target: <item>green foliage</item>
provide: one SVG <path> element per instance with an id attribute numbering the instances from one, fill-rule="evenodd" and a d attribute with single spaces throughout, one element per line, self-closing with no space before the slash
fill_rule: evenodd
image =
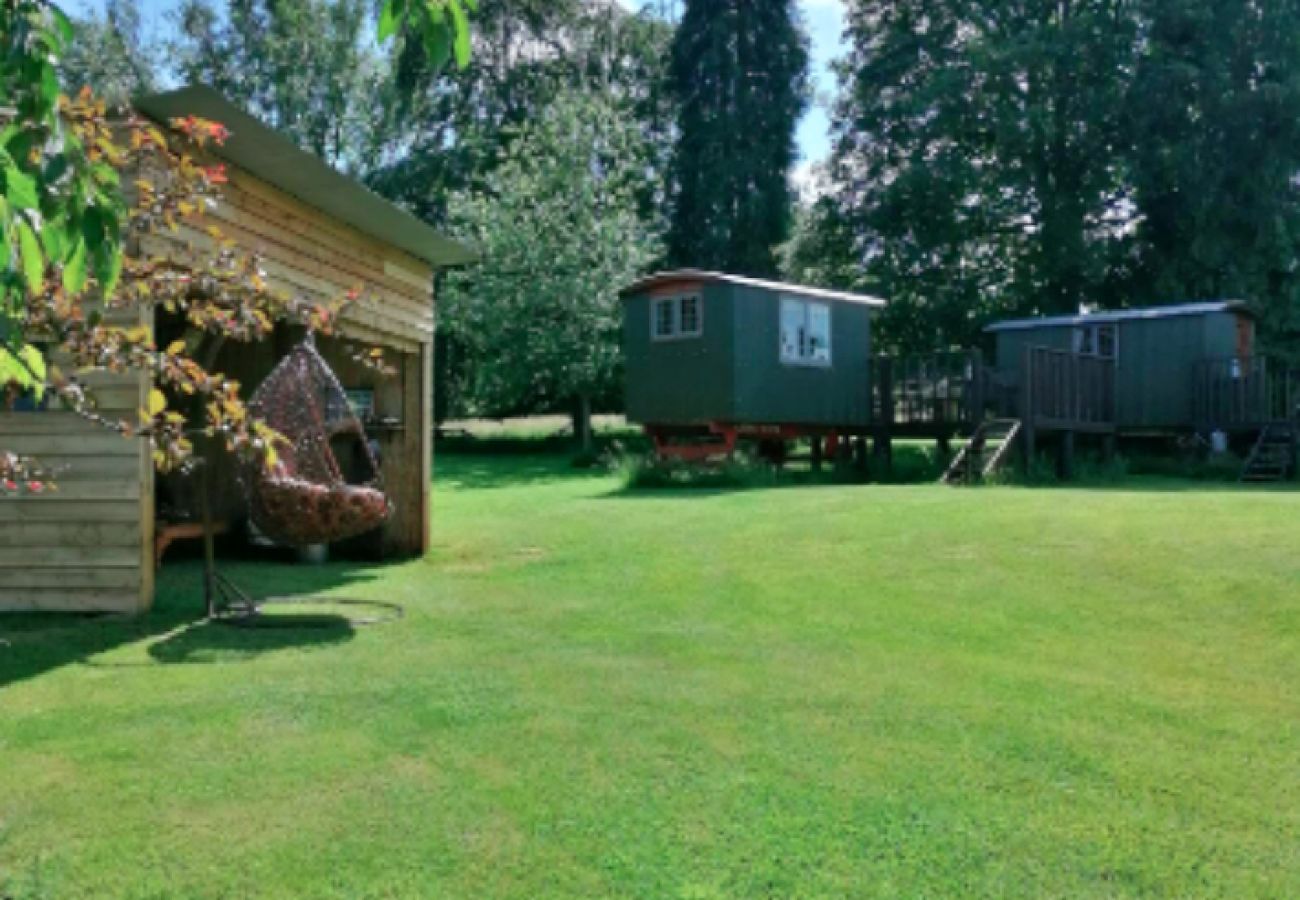
<path id="1" fill-rule="evenodd" d="M 454 233 L 478 248 L 483 260 L 475 269 L 448 276 L 440 307 L 440 325 L 461 347 L 468 377 L 462 402 L 477 412 L 490 414 L 549 408 L 581 395 L 597 396 L 612 389 L 619 369 L 621 312 L 617 291 L 642 272 L 657 253 L 657 238 L 639 213 L 637 197 L 646 176 L 646 137 L 618 106 L 594 94 L 573 93 L 561 96 L 522 131 L 479 190 L 466 190 L 452 196 L 449 219 Z"/>
<path id="2" fill-rule="evenodd" d="M 807 104 L 807 40 L 800 27 L 793 0 L 689 0 L 673 42 L 671 81 L 678 104 L 678 137 L 671 171 L 674 189 L 672 222 L 668 240 L 670 260 L 677 265 L 763 276 L 777 274 L 777 247 L 790 236 L 792 203 L 789 174 L 796 157 L 794 129 Z"/>
<path id="3" fill-rule="evenodd" d="M 1300 228 L 1300 33 L 1293 27 L 1300 10 L 1295 0 L 1237 5 L 1195 0 L 1076 0 L 1046 5 L 999 0 L 867 0 L 851 8 L 848 31 L 850 51 L 840 67 L 844 88 L 835 117 L 834 197 L 865 266 L 860 279 L 874 279 L 891 303 L 881 318 L 881 336 L 888 344 L 915 350 L 975 342 L 985 322 L 1001 315 L 1074 312 L 1083 304 L 1117 307 L 1230 296 L 1249 299 L 1264 316 L 1265 339 L 1300 329 L 1300 284 L 1295 273 Z M 841 250 L 834 246 L 820 251 L 837 261 Z"/>
<path id="4" fill-rule="evenodd" d="M 44 396 L 47 371 L 45 361 L 39 349 L 31 345 L 27 345 L 13 352 L 0 345 L 0 400 L 2 400 L 6 386 L 13 384 L 24 390 L 31 390 L 39 402 Z M 0 402 L 0 412 L 4 407 Z"/>
<path id="5" fill-rule="evenodd" d="M 102 289 L 111 293 L 120 269 L 120 224 L 126 211 L 113 161 L 98 144 L 87 145 L 65 122 L 60 107 L 59 60 L 75 34 L 71 23 L 59 8 L 43 0 L 15 0 L 0 5 L 0 95 L 8 108 L 0 123 L 0 264 L 0 341 L 19 351 L 25 339 L 19 328 L 31 297 L 45 290 L 47 269 L 63 270 L 69 283 L 76 285 L 84 280 L 87 260 Z"/>
<path id="6" fill-rule="evenodd" d="M 771 466 L 744 456 L 736 456 L 715 464 L 686 463 L 674 460 L 662 460 L 643 455 L 620 455 L 610 460 L 609 467 L 626 489 L 734 489 L 775 486 L 780 478 Z"/>
<path id="7" fill-rule="evenodd" d="M 876 286 L 863 270 L 861 257 L 856 249 L 853 230 L 839 206 L 829 197 L 821 197 L 810 203 L 796 205 L 793 234 L 781 248 L 780 268 L 782 277 L 793 283 L 829 288 L 874 292 Z"/>
<path id="8" fill-rule="evenodd" d="M 1236 297 L 1247 299 L 1262 316 L 1264 339 L 1300 334 L 1300 279 L 1295 268 L 1300 247 L 1300 90 L 1300 3 L 1290 0 L 1261 3 L 1226 4 L 1197 0 L 1147 0 L 1143 5 L 1147 39 L 1134 79 L 1129 157 L 1136 203 L 1142 215 L 1137 227 L 1137 284 L 1147 295 L 1159 297 Z"/>
<path id="9" fill-rule="evenodd" d="M 427 64 L 434 72 L 442 69 L 453 59 L 460 69 L 468 65 L 471 49 L 469 13 L 478 9 L 477 0 L 382 0 L 376 34 L 381 42 L 400 34 L 409 35 L 413 44 L 421 48 Z"/>
<path id="10" fill-rule="evenodd" d="M 478 187 L 523 127 L 542 113 L 558 95 L 574 90 L 599 92 L 638 122 L 646 137 L 650 172 L 639 200 L 644 216 L 651 221 L 664 216 L 663 180 L 671 145 L 672 109 L 665 85 L 671 26 L 649 12 L 631 15 L 614 4 L 596 4 L 574 0 L 503 0 L 485 5 L 476 25 L 475 66 L 431 74 L 421 49 L 399 41 L 394 45 L 391 80 L 377 99 L 381 143 L 375 156 L 384 162 L 368 179 L 376 190 L 399 201 L 430 222 L 445 223 L 447 198 L 453 193 Z"/>
<path id="11" fill-rule="evenodd" d="M 1076 311 L 1080 303 L 1104 301 L 1120 239 L 1116 214 L 1123 197 L 1121 164 L 1114 151 L 1124 130 L 1125 65 L 1130 63 L 1138 31 L 1127 4 L 1104 0 L 1033 5 L 996 0 L 974 5 L 956 0 L 868 0 L 853 7 L 849 20 L 850 53 L 840 66 L 846 86 L 836 116 L 835 176 L 843 212 L 891 305 L 881 317 L 884 339 L 907 350 L 971 343 L 983 323 L 996 314 Z"/>
<path id="12" fill-rule="evenodd" d="M 183 81 L 207 83 L 307 149 L 345 171 L 364 172 L 373 167 L 372 150 L 378 141 L 375 102 L 386 74 L 367 27 L 371 4 L 364 0 L 238 0 L 219 6 L 211 0 L 185 0 L 179 11 L 179 32 L 170 43 L 175 65 Z"/>
<path id="13" fill-rule="evenodd" d="M 1208 456 L 1197 454 L 1179 454 L 1143 452 L 1132 454 L 1127 458 L 1127 470 L 1135 475 L 1157 476 L 1207 482 L 1238 483 L 1245 459 L 1234 453 L 1213 454 Z"/>

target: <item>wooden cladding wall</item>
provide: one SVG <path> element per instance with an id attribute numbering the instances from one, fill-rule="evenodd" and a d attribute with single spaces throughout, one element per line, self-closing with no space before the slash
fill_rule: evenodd
<path id="1" fill-rule="evenodd" d="M 267 274 L 278 288 L 317 301 L 337 298 L 358 289 L 361 298 L 343 313 L 343 326 L 348 336 L 408 353 L 419 353 L 422 345 L 432 341 L 433 321 L 431 294 L 432 269 L 429 265 L 396 248 L 369 237 L 240 170 L 232 169 L 223 202 L 211 213 L 212 223 L 243 249 L 262 253 Z M 211 253 L 216 243 L 207 233 L 184 228 L 173 236 L 161 235 L 147 239 L 144 252 L 168 257 Z"/>
<path id="2" fill-rule="evenodd" d="M 57 490 L 0 497 L 0 611 L 88 611 L 130 613 L 146 610 L 153 596 L 153 471 L 147 444 L 142 440 L 123 437 L 68 412 L 34 412 L 30 413 L 0 413 L 0 448 L 39 458 L 43 464 L 58 468 Z M 88 379 L 104 415 L 134 421 L 145 400 L 147 381 L 139 374 L 113 375 L 97 373 Z"/>

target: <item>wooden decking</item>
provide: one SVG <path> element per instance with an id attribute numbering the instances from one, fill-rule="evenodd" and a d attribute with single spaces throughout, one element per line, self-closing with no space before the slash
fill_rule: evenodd
<path id="1" fill-rule="evenodd" d="M 1204 432 L 1218 430 L 1230 433 L 1263 429 L 1270 423 L 1300 418 L 1300 370 L 1264 356 L 1213 358 L 1200 361 L 1195 368 L 1193 390 L 1193 415 L 1197 430 Z"/>
<path id="2" fill-rule="evenodd" d="M 926 437 L 947 438 L 960 433 L 968 433 L 984 418 L 988 372 L 978 350 L 960 350 L 921 354 L 874 356 L 871 361 L 872 420 L 878 433 L 900 437 Z"/>

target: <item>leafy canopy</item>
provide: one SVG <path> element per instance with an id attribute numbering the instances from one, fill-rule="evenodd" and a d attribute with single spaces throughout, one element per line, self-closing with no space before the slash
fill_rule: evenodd
<path id="1" fill-rule="evenodd" d="M 639 213 L 637 198 L 646 177 L 647 140 L 631 118 L 607 98 L 593 92 L 574 92 L 563 95 L 524 128 L 480 190 L 461 191 L 450 200 L 449 218 L 454 233 L 480 247 L 483 262 L 472 272 L 449 277 L 440 307 L 441 321 L 469 357 L 467 394 L 481 412 L 544 408 L 580 396 L 595 396 L 614 387 L 619 366 L 621 313 L 617 291 L 640 274 L 659 251 L 656 236 Z"/>
<path id="2" fill-rule="evenodd" d="M 807 104 L 807 41 L 798 23 L 793 0 L 689 0 L 672 47 L 671 82 L 678 105 L 678 136 L 672 164 L 674 198 L 668 253 L 673 264 L 760 276 L 774 275 L 777 269 L 777 248 L 790 234 L 792 206 L 789 172 L 795 160 L 795 127 Z"/>

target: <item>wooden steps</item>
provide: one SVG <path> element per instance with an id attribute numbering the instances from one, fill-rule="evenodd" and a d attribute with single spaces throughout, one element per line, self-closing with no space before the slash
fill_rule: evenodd
<path id="1" fill-rule="evenodd" d="M 1296 462 L 1297 429 L 1295 423 L 1285 420 L 1267 423 L 1262 429 L 1244 464 L 1238 480 L 1244 483 L 1272 483 L 1286 480 L 1293 475 Z"/>
<path id="2" fill-rule="evenodd" d="M 1021 421 L 1017 419 L 990 419 L 981 423 L 969 440 L 956 455 L 940 480 L 944 484 L 970 484 L 982 480 L 997 471 L 1009 458 L 1021 430 Z M 990 448 L 990 441 L 996 442 L 996 447 Z"/>

